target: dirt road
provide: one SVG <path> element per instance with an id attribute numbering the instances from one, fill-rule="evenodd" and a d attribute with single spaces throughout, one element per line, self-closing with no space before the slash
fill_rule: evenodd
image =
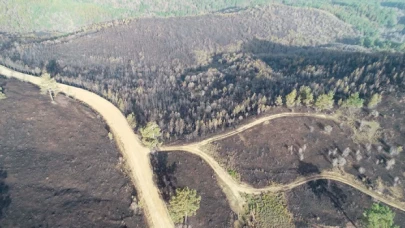
<path id="1" fill-rule="evenodd" d="M 76 87 L 59 84 L 59 87 L 63 93 L 67 94 L 72 97 L 83 102 L 99 113 L 105 120 L 114 136 L 126 162 L 130 169 L 130 173 L 140 197 L 146 217 L 150 227 L 163 228 L 175 227 L 169 215 L 165 204 L 163 200 L 160 196 L 157 188 L 154 183 L 152 170 L 149 157 L 149 149 L 143 147 L 141 143 L 128 124 L 125 118 L 118 108 L 103 98 L 93 93 Z M 40 78 L 33 76 L 17 72 L 0 65 L 0 74 L 10 78 L 16 78 L 37 85 L 40 83 Z"/>
<path id="2" fill-rule="evenodd" d="M 288 184 L 274 186 L 270 186 L 263 188 L 255 188 L 245 183 L 240 183 L 234 180 L 228 173 L 213 157 L 201 150 L 202 146 L 206 145 L 214 141 L 220 140 L 237 134 L 257 125 L 276 118 L 300 116 L 337 120 L 336 116 L 324 115 L 326 114 L 303 113 L 282 113 L 260 118 L 254 121 L 229 132 L 212 137 L 199 142 L 186 145 L 162 147 L 158 149 L 161 151 L 185 151 L 199 156 L 209 164 L 215 172 L 223 184 L 222 185 L 232 208 L 235 212 L 242 212 L 243 205 L 245 203 L 241 193 L 254 194 L 259 194 L 265 192 L 273 192 L 286 191 L 311 181 L 322 179 L 334 180 L 348 185 L 384 203 L 400 210 L 405 211 L 405 203 L 397 199 L 389 198 L 365 187 L 362 183 L 357 182 L 348 176 L 343 175 L 337 172 L 324 172 L 320 174 L 298 179 Z"/>
<path id="3" fill-rule="evenodd" d="M 122 113 L 112 104 L 94 93 L 81 89 L 70 86 L 59 84 L 62 92 L 71 96 L 87 104 L 103 116 L 113 133 L 130 169 L 133 180 L 140 194 L 140 199 L 142 200 L 147 219 L 151 227 L 174 227 L 164 202 L 161 198 L 153 181 L 153 175 L 149 157 L 149 150 L 142 146 L 138 138 L 133 132 Z M 272 192 L 285 191 L 289 190 L 313 180 L 326 179 L 337 181 L 348 185 L 386 204 L 401 210 L 405 212 L 405 203 L 397 199 L 389 198 L 365 187 L 362 183 L 359 183 L 348 176 L 335 172 L 326 172 L 316 175 L 298 179 L 291 183 L 283 185 L 279 185 L 262 188 L 255 188 L 245 183 L 237 183 L 219 164 L 214 158 L 201 150 L 201 147 L 214 141 L 223 139 L 237 134 L 264 122 L 274 119 L 284 117 L 302 116 L 327 119 L 336 120 L 335 116 L 330 116 L 323 114 L 299 113 L 282 113 L 261 118 L 227 133 L 218 135 L 204 140 L 200 142 L 187 145 L 163 147 L 159 151 L 185 151 L 198 155 L 208 163 L 218 176 L 220 182 L 233 210 L 242 213 L 244 202 L 241 193 L 256 194 L 269 191 Z M 0 65 L 0 74 L 9 77 L 15 78 L 38 85 L 40 83 L 40 79 L 36 77 L 14 71 Z"/>

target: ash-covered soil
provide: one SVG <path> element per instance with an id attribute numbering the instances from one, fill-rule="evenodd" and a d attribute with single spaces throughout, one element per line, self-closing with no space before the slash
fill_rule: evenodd
<path id="1" fill-rule="evenodd" d="M 183 152 L 158 152 L 150 158 L 154 169 L 156 183 L 161 191 L 165 200 L 169 202 L 170 198 L 175 192 L 176 188 L 181 188 L 188 187 L 197 191 L 197 194 L 201 196 L 201 203 L 196 215 L 188 218 L 188 225 L 194 228 L 207 228 L 205 227 L 215 228 L 232 227 L 238 216 L 232 211 L 225 195 L 217 182 L 216 176 L 210 166 L 197 156 Z"/>
<path id="2" fill-rule="evenodd" d="M 119 152 L 114 143 L 108 139 L 106 126 L 102 119 L 90 109 L 80 103 L 62 95 L 57 95 L 56 104 L 51 103 L 49 96 L 41 95 L 35 86 L 14 80 L 0 79 L 0 84 L 4 89 L 7 99 L 0 100 L 0 227 L 146 227 L 141 209 L 136 209 L 131 197 L 136 196 L 136 192 L 131 182 L 124 174 L 120 165 Z"/>
<path id="3" fill-rule="evenodd" d="M 286 195 L 288 202 L 289 209 L 294 215 L 294 220 L 297 228 L 306 227 L 321 227 L 325 226 L 342 227 L 361 227 L 360 225 L 363 212 L 373 204 L 373 199 L 353 188 L 335 181 L 323 180 L 319 180 L 317 181 L 313 181 L 289 191 Z M 405 212 L 391 208 L 396 213 L 395 224 L 405 228 Z"/>

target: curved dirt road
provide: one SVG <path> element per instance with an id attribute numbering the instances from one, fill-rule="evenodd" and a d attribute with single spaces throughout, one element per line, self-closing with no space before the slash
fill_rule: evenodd
<path id="1" fill-rule="evenodd" d="M 140 194 L 140 198 L 144 206 L 146 216 L 151 227 L 174 227 L 164 202 L 159 195 L 158 190 L 154 184 L 152 170 L 149 158 L 149 149 L 143 147 L 138 138 L 133 132 L 122 113 L 111 103 L 97 95 L 93 93 L 76 87 L 59 84 L 61 91 L 87 104 L 103 116 L 112 131 L 130 169 L 133 180 Z M 215 159 L 201 150 L 200 147 L 208 144 L 214 141 L 223 139 L 237 134 L 264 122 L 270 120 L 283 117 L 287 117 L 302 116 L 336 120 L 335 116 L 330 116 L 323 114 L 299 113 L 282 113 L 260 118 L 248 124 L 242 126 L 233 131 L 206 139 L 200 142 L 187 145 L 162 147 L 159 151 L 185 151 L 198 155 L 210 165 L 218 176 L 233 210 L 237 212 L 242 212 L 245 201 L 240 193 L 255 194 L 259 194 L 263 192 L 276 192 L 289 190 L 313 180 L 326 179 L 337 181 L 348 185 L 386 204 L 401 210 L 405 212 L 405 203 L 395 199 L 386 197 L 366 188 L 364 185 L 355 181 L 351 178 L 334 172 L 324 172 L 320 174 L 308 177 L 300 178 L 288 184 L 282 185 L 270 186 L 263 188 L 255 188 L 245 183 L 238 183 L 223 169 Z M 14 71 L 0 65 L 0 74 L 9 77 L 15 78 L 32 83 L 36 85 L 40 85 L 40 78 Z"/>
<path id="2" fill-rule="evenodd" d="M 288 184 L 264 187 L 265 188 L 255 188 L 245 183 L 240 183 L 234 180 L 222 166 L 211 156 L 200 149 L 201 147 L 210 143 L 211 142 L 223 139 L 237 134 L 264 122 L 270 120 L 278 118 L 300 116 L 327 119 L 337 121 L 336 117 L 323 114 L 299 113 L 282 113 L 260 118 L 250 123 L 240 127 L 235 130 L 206 139 L 200 142 L 186 145 L 161 147 L 159 151 L 183 151 L 195 154 L 205 160 L 213 169 L 223 184 L 222 185 L 232 208 L 236 212 L 240 212 L 243 210 L 244 200 L 241 193 L 254 194 L 259 194 L 265 192 L 273 192 L 286 191 L 311 181 L 322 179 L 334 180 L 350 186 L 384 203 L 400 210 L 405 211 L 405 203 L 396 199 L 385 197 L 372 190 L 370 190 L 365 186 L 349 177 L 335 172 L 326 172 L 316 175 L 300 178 Z"/>
<path id="3" fill-rule="evenodd" d="M 138 192 L 150 227 L 163 228 L 167 228 L 174 227 L 164 202 L 160 196 L 157 188 L 154 183 L 152 170 L 149 158 L 149 149 L 143 147 L 141 143 L 128 124 L 121 111 L 108 101 L 101 97 L 91 92 L 76 87 L 58 84 L 61 91 L 66 94 L 79 100 L 85 103 L 100 114 L 105 120 L 113 134 L 126 162 L 130 169 L 131 176 Z M 15 78 L 20 80 L 29 82 L 36 85 L 40 85 L 40 78 L 14 71 L 3 66 L 0 66 L 0 74 L 10 78 Z"/>

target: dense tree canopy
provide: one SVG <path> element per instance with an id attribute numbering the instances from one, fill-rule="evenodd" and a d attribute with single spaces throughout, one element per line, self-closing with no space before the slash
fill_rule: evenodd
<path id="1" fill-rule="evenodd" d="M 198 196 L 196 190 L 190 189 L 187 187 L 185 188 L 176 190 L 176 195 L 173 196 L 170 200 L 168 209 L 174 223 L 183 223 L 183 219 L 185 224 L 186 222 L 187 224 L 187 217 L 190 217 L 195 215 L 200 206 L 201 196 Z"/>
<path id="2" fill-rule="evenodd" d="M 394 225 L 394 223 L 395 213 L 391 211 L 391 209 L 387 206 L 378 203 L 374 203 L 371 207 L 364 212 L 364 223 L 367 228 L 399 228 L 399 226 Z"/>

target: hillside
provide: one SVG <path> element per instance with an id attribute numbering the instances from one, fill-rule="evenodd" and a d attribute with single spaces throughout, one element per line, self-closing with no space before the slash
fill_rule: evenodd
<path id="1" fill-rule="evenodd" d="M 61 95 L 56 97 L 56 104 L 51 103 L 49 96 L 40 94 L 39 89 L 30 84 L 9 79 L 0 78 L 0 84 L 7 98 L 0 101 L 0 227 L 121 227 L 125 225 L 129 227 L 147 227 L 140 209 L 137 204 L 136 192 L 130 180 L 123 173 L 123 163 L 118 150 L 114 143 L 109 140 L 105 123 L 94 111 L 75 100 Z"/>
<path id="2" fill-rule="evenodd" d="M 52 60 L 57 61 L 61 68 L 67 66 L 108 65 L 112 67 L 125 64 L 155 66 L 179 64 L 185 67 L 205 60 L 205 56 L 212 52 L 227 50 L 238 50 L 241 44 L 249 42 L 256 38 L 286 45 L 319 45 L 331 43 L 340 39 L 354 37 L 355 33 L 350 25 L 346 24 L 329 14 L 318 10 L 296 8 L 278 5 L 274 5 L 263 8 L 247 10 L 236 13 L 161 19 L 163 18 L 146 18 L 133 21 L 126 25 L 115 26 L 93 33 L 83 33 L 59 39 L 25 44 L 13 43 L 11 48 L 3 49 L 2 54 L 14 58 L 20 58 L 31 66 L 42 67 L 41 63 Z"/>

